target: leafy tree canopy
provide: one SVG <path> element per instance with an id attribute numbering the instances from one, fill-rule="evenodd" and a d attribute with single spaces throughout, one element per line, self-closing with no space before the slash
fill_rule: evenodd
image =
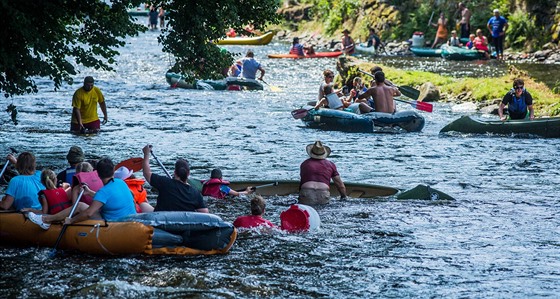
<path id="1" fill-rule="evenodd" d="M 55 89 L 60 87 L 63 82 L 73 83 L 72 75 L 76 75 L 75 63 L 88 67 L 106 70 L 113 70 L 114 58 L 119 54 L 116 48 L 124 46 L 126 37 L 135 35 L 147 29 L 144 25 L 136 23 L 127 13 L 127 8 L 137 6 L 145 2 L 140 0 L 48 0 L 36 1 L 0 0 L 0 41 L 0 90 L 6 97 L 38 92 L 33 80 L 34 76 L 49 77 L 55 84 Z M 167 27 L 159 38 L 165 52 L 171 53 L 177 58 L 172 70 L 183 73 L 188 77 L 207 78 L 220 76 L 221 71 L 231 63 L 233 59 L 230 53 L 222 50 L 210 41 L 222 38 L 229 27 L 239 30 L 251 22 L 257 29 L 262 29 L 267 22 L 277 22 L 276 10 L 278 5 L 277 0 L 229 0 L 211 1 L 189 0 L 154 1 L 155 6 L 162 6 L 169 13 Z"/>

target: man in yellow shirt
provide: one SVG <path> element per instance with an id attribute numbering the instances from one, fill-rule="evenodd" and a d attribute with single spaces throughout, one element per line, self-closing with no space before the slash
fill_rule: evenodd
<path id="1" fill-rule="evenodd" d="M 77 90 L 75 92 L 72 99 L 72 106 L 73 108 L 71 124 L 71 132 L 84 133 L 86 132 L 95 133 L 100 130 L 100 122 L 97 111 L 97 106 L 98 102 L 104 116 L 102 124 L 106 124 L 108 119 L 106 105 L 103 94 L 99 88 L 94 86 L 94 79 L 90 76 L 85 77 L 83 86 Z"/>

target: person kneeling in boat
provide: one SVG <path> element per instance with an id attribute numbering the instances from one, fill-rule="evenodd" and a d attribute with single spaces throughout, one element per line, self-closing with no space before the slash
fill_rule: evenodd
<path id="1" fill-rule="evenodd" d="M 531 95 L 524 87 L 524 81 L 520 78 L 514 79 L 513 87 L 503 98 L 500 104 L 498 110 L 499 119 L 503 121 L 507 120 L 507 116 L 505 116 L 503 111 L 506 105 L 508 106 L 508 111 L 510 119 L 526 119 L 528 113 L 530 121 L 534 119 L 533 99 Z"/>
<path id="2" fill-rule="evenodd" d="M 85 184 L 82 186 L 84 193 L 94 198 L 92 202 L 85 210 L 79 210 L 78 214 L 71 218 L 67 217 L 64 220 L 64 224 L 71 224 L 91 219 L 104 219 L 108 221 L 117 221 L 122 218 L 132 214 L 136 214 L 132 196 L 126 184 L 120 179 L 114 178 L 114 163 L 108 158 L 102 158 L 97 164 L 97 172 L 100 178 L 103 183 L 103 187 L 96 192 L 92 190 Z M 49 228 L 50 224 L 46 223 L 47 219 L 39 215 L 29 213 L 28 217 L 34 223 L 45 229 Z M 55 215 L 45 215 L 51 217 L 47 222 L 53 222 L 63 220 L 61 219 L 54 219 L 57 215 L 61 215 L 62 212 Z M 66 210 L 72 209 L 71 207 Z"/>
<path id="3" fill-rule="evenodd" d="M 36 170 L 36 160 L 34 155 L 29 152 L 23 152 L 16 157 L 12 154 L 8 154 L 7 159 L 10 163 L 14 164 L 19 175 L 12 178 L 9 183 L 5 195 L 0 202 L 0 210 L 7 210 L 12 209 L 19 211 L 25 208 L 29 208 L 38 210 L 42 208 L 37 195 L 40 190 L 46 189 L 40 181 L 41 171 Z"/>
<path id="4" fill-rule="evenodd" d="M 361 77 L 355 77 L 353 80 L 353 87 L 348 96 L 344 102 L 345 110 L 358 114 L 371 112 L 373 110 L 373 101 L 371 97 L 359 99 L 358 96 L 362 94 L 368 90 L 364 85 Z"/>
<path id="5" fill-rule="evenodd" d="M 278 228 L 272 222 L 262 217 L 265 212 L 265 200 L 259 195 L 255 195 L 251 200 L 250 204 L 251 210 L 251 215 L 239 216 L 233 223 L 234 226 L 238 228 L 253 228 L 257 227 Z"/>
<path id="6" fill-rule="evenodd" d="M 178 159 L 175 163 L 175 167 L 172 178 L 151 173 L 150 162 L 149 164 L 152 145 L 146 145 L 143 149 L 144 156 L 143 165 L 143 174 L 147 182 L 152 186 L 156 188 L 159 192 L 156 205 L 154 211 L 193 211 L 197 212 L 208 213 L 209 211 L 200 192 L 188 183 L 188 177 L 190 173 L 190 167 L 188 161 L 184 159 Z"/>
<path id="7" fill-rule="evenodd" d="M 376 86 L 371 87 L 364 93 L 358 96 L 358 99 L 362 99 L 370 97 L 373 97 L 374 101 L 375 108 L 375 112 L 394 113 L 396 110 L 394 100 L 394 96 L 400 96 L 401 94 L 397 87 L 393 86 L 389 86 L 385 84 L 385 74 L 381 71 L 377 71 L 374 75 L 375 82 Z"/>
<path id="8" fill-rule="evenodd" d="M 303 46 L 305 45 L 299 43 L 299 39 L 298 37 L 294 37 L 293 39 L 293 43 L 289 53 L 292 54 L 300 56 L 311 55 L 315 54 L 315 52 L 313 48 L 313 46 Z"/>
<path id="9" fill-rule="evenodd" d="M 30 208 L 21 209 L 22 212 L 31 212 L 43 214 L 55 214 L 67 208 L 71 207 L 72 203 L 71 199 L 71 188 L 69 183 L 62 183 L 60 187 L 58 187 L 57 178 L 56 174 L 50 169 L 44 169 L 41 174 L 41 182 L 46 188 L 45 190 L 41 190 L 38 194 L 42 209 L 38 210 Z"/>
<path id="10" fill-rule="evenodd" d="M 319 140 L 312 144 L 306 145 L 306 151 L 310 158 L 304 161 L 300 166 L 300 189 L 298 201 L 302 204 L 308 205 L 327 204 L 330 200 L 330 182 L 331 178 L 340 193 L 340 198 L 343 199 L 347 198 L 345 186 L 340 176 L 334 163 L 326 159 L 330 155 L 331 150 L 328 146 L 324 146 Z"/>
<path id="11" fill-rule="evenodd" d="M 249 49 L 247 52 L 245 57 L 238 61 L 236 61 L 242 65 L 241 77 L 248 79 L 252 79 L 255 80 L 257 71 L 260 71 L 260 75 L 258 79 L 262 81 L 265 74 L 265 71 L 261 64 L 255 60 L 253 50 Z"/>
<path id="12" fill-rule="evenodd" d="M 145 180 L 141 178 L 136 178 L 133 173 L 133 171 L 124 166 L 120 166 L 115 172 L 114 177 L 121 179 L 126 183 L 133 196 L 137 213 L 148 213 L 154 211 L 154 207 L 149 204 L 147 198 L 147 192 L 144 186 Z"/>
<path id="13" fill-rule="evenodd" d="M 229 181 L 223 180 L 222 177 L 222 173 L 220 169 L 213 169 L 211 172 L 211 176 L 209 180 L 203 181 L 202 192 L 202 196 L 209 196 L 220 199 L 224 199 L 227 195 L 235 196 L 239 196 L 243 194 L 251 194 L 254 190 L 252 186 L 247 187 L 245 191 L 235 191 L 229 187 Z"/>

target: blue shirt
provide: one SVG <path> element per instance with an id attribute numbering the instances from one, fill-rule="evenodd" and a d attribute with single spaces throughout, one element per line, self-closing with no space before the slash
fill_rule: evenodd
<path id="1" fill-rule="evenodd" d="M 494 16 L 490 18 L 487 24 L 491 25 L 492 27 L 492 37 L 499 37 L 501 32 L 503 32 L 504 25 L 508 22 L 507 21 L 503 16 L 500 16 L 497 18 Z"/>
<path id="2" fill-rule="evenodd" d="M 256 74 L 257 70 L 261 67 L 261 64 L 259 63 L 253 58 L 246 57 L 241 60 L 242 64 L 242 76 L 243 78 L 252 79 L 256 79 Z"/>
<path id="3" fill-rule="evenodd" d="M 35 171 L 35 175 L 20 175 L 13 177 L 10 181 L 7 189 L 5 194 L 13 197 L 14 201 L 13 205 L 14 209 L 18 211 L 24 208 L 30 208 L 40 210 L 42 209 L 42 205 L 40 203 L 38 199 L 38 192 L 42 190 L 46 189 L 40 181 L 41 171 Z"/>
<path id="4" fill-rule="evenodd" d="M 123 180 L 115 178 L 99 190 L 94 197 L 93 200 L 103 203 L 100 213 L 103 218 L 109 221 L 116 221 L 125 216 L 132 214 L 136 214 L 136 211 L 132 194 L 125 182 Z"/>

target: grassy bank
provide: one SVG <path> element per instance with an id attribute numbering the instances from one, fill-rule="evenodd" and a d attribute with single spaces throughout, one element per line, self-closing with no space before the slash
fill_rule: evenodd
<path id="1" fill-rule="evenodd" d="M 440 91 L 443 101 L 456 101 L 459 95 L 468 95 L 465 100 L 480 103 L 493 103 L 497 104 L 511 88 L 514 79 L 519 77 L 524 80 L 526 89 L 530 92 L 534 100 L 535 113 L 537 117 L 546 116 L 556 116 L 560 115 L 560 95 L 554 93 L 544 84 L 535 81 L 526 74 L 518 70 L 511 66 L 509 74 L 501 77 L 493 78 L 455 78 L 422 71 L 403 70 L 382 65 L 379 65 L 384 71 L 388 79 L 398 85 L 408 85 L 417 88 L 424 83 L 429 82 L 433 83 Z M 356 60 L 351 62 L 351 67 L 348 75 L 364 76 L 356 71 L 356 67 L 362 70 L 368 71 L 377 64 L 368 63 Z"/>

